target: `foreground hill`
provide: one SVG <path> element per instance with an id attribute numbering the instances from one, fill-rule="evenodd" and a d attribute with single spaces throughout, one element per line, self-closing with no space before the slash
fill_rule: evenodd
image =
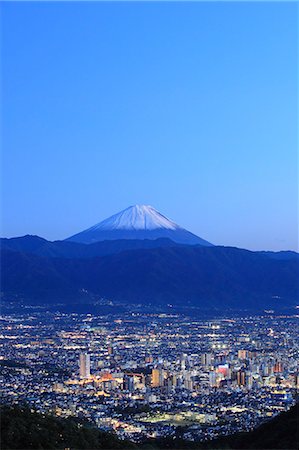
<path id="1" fill-rule="evenodd" d="M 24 450 L 31 449 L 44 449 L 49 450 L 64 449 L 68 448 L 73 450 L 78 449 L 126 449 L 137 448 L 133 443 L 122 441 L 112 434 L 102 432 L 97 429 L 72 418 L 64 419 L 55 416 L 43 415 L 33 411 L 26 407 L 17 407 L 1 406 L 1 450 L 16 449 Z"/>
<path id="2" fill-rule="evenodd" d="M 66 419 L 50 416 L 43 416 L 26 408 L 3 406 L 1 410 L 1 450 L 22 449 L 54 449 L 63 449 L 67 448 L 76 449 L 137 449 L 150 450 L 171 448 L 192 449 L 217 449 L 268 450 L 272 449 L 298 450 L 299 430 L 298 426 L 299 408 L 297 404 L 288 411 L 280 414 L 251 432 L 239 433 L 203 443 L 188 442 L 177 439 L 152 440 L 142 445 L 138 445 L 128 442 L 120 441 L 115 435 L 102 432 L 73 418 Z"/>
<path id="3" fill-rule="evenodd" d="M 71 258 L 43 257 L 30 253 L 2 250 L 2 291 L 5 298 L 15 297 L 38 302 L 60 301 L 68 303 L 83 300 L 93 300 L 100 297 L 128 303 L 141 303 L 161 305 L 169 304 L 224 309 L 230 308 L 239 309 L 282 308 L 296 305 L 298 301 L 299 260 L 297 254 L 282 253 L 253 252 L 236 248 L 192 246 L 170 246 L 153 248 L 129 250 L 94 258 Z"/>

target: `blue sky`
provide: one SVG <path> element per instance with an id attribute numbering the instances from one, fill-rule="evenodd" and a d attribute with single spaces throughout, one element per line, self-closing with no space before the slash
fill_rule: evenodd
<path id="1" fill-rule="evenodd" d="M 36 234 L 51 239 L 63 239 L 135 203 L 150 204 L 181 225 L 213 243 L 255 249 L 297 249 L 297 120 L 297 5 L 293 3 L 186 3 L 182 2 L 170 3 L 100 3 L 6 3 L 2 3 L 2 236 Z"/>

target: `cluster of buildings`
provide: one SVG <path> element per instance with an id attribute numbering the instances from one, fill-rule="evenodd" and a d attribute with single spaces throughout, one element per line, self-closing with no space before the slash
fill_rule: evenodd
<path id="1" fill-rule="evenodd" d="M 0 337 L 0 363 L 2 388 L 1 401 L 19 403 L 26 402 L 43 412 L 47 411 L 64 417 L 73 415 L 90 420 L 102 429 L 116 432 L 119 437 L 139 441 L 154 437 L 177 436 L 192 440 L 212 439 L 220 435 L 254 428 L 264 420 L 291 407 L 294 403 L 299 386 L 299 336 L 298 318 L 294 316 L 271 316 L 226 318 L 209 320 L 177 314 L 155 313 L 150 314 L 128 313 L 100 316 L 85 314 L 39 313 L 6 315 L 1 318 L 2 331 Z"/>

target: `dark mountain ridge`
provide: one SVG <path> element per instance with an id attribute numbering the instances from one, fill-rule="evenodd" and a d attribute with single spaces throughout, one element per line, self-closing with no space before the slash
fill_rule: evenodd
<path id="1" fill-rule="evenodd" d="M 89 258 L 119 253 L 128 250 L 145 249 L 169 247 L 187 247 L 187 246 L 175 242 L 167 238 L 159 238 L 154 240 L 150 239 L 126 239 L 99 241 L 95 243 L 89 244 L 80 243 L 67 240 L 63 240 L 49 241 L 41 237 L 34 235 L 25 235 L 25 236 L 10 238 L 0 238 L 0 245 L 2 249 L 24 253 L 29 253 L 44 257 L 79 258 Z M 260 251 L 254 253 L 263 255 L 278 259 L 286 259 L 299 258 L 299 254 L 293 251 L 280 251 L 276 252 L 270 251 Z M 189 247 L 202 247 L 199 245 L 188 245 Z M 231 247 L 218 246 L 218 247 L 229 248 Z M 245 251 L 245 249 L 238 249 Z"/>
<path id="2" fill-rule="evenodd" d="M 2 290 L 4 298 L 17 297 L 39 302 L 50 301 L 58 301 L 71 302 L 102 297 L 120 302 L 165 305 L 170 303 L 177 305 L 181 304 L 207 308 L 237 308 L 241 309 L 278 308 L 297 305 L 298 293 L 299 267 L 297 254 L 284 254 L 256 252 L 228 247 L 180 246 L 167 242 L 167 246 L 119 250 L 124 246 L 123 241 L 101 243 L 109 254 L 87 258 L 77 257 L 47 257 L 21 251 L 2 249 Z M 38 248 L 31 245 L 31 252 L 36 252 Z M 140 241 L 137 245 L 150 245 Z M 162 243 L 152 241 L 156 246 Z"/>
<path id="3" fill-rule="evenodd" d="M 12 251 L 34 254 L 39 256 L 48 257 L 77 258 L 88 258 L 118 253 L 126 250 L 181 246 L 177 243 L 167 238 L 162 238 L 154 240 L 146 239 L 132 239 L 112 240 L 102 241 L 90 244 L 84 244 L 66 240 L 59 241 L 49 241 L 38 236 L 26 235 L 26 236 L 7 239 L 8 238 L 0 238 L 1 248 Z"/>

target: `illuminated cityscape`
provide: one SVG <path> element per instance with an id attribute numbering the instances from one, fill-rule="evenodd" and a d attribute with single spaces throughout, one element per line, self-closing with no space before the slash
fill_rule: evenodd
<path id="1" fill-rule="evenodd" d="M 128 312 L 120 314 L 99 315 L 71 313 L 31 312 L 28 307 L 23 313 L 3 315 L 1 319 L 1 365 L 2 403 L 28 403 L 41 412 L 49 412 L 63 417 L 72 416 L 86 418 L 103 430 L 115 431 L 120 438 L 141 442 L 149 438 L 179 435 L 188 440 L 206 440 L 244 430 L 250 430 L 265 420 L 282 411 L 288 410 L 294 403 L 299 383 L 298 364 L 299 344 L 298 316 L 247 316 L 232 318 L 203 319 L 180 314 Z"/>
<path id="2" fill-rule="evenodd" d="M 0 450 L 299 450 L 299 332 L 298 147 L 298 1 L 19 1 L 1 1 L 1 181 L 2 193 L 0 251 L 1 256 L 0 295 Z"/>

